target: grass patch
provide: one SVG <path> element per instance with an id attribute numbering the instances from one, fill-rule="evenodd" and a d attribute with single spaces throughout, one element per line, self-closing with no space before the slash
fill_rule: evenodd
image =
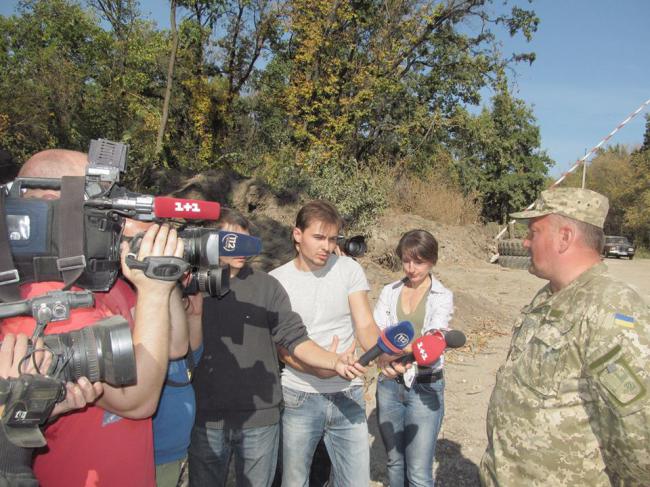
<path id="1" fill-rule="evenodd" d="M 394 179 L 394 186 L 389 193 L 389 205 L 406 213 L 412 213 L 431 220 L 446 224 L 461 225 L 477 223 L 480 219 L 481 209 L 477 195 L 472 194 L 466 195 L 459 189 L 433 172 L 429 172 L 425 177 L 409 174 L 402 175 Z"/>

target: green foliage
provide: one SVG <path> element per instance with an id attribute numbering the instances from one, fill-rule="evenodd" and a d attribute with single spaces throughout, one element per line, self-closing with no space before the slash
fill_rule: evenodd
<path id="1" fill-rule="evenodd" d="M 0 144 L 20 159 L 36 151 L 53 146 L 80 148 L 87 142 L 88 132 L 87 120 L 84 116 L 97 90 L 97 77 L 101 75 L 103 66 L 101 60 L 106 51 L 109 39 L 105 32 L 97 26 L 92 16 L 77 5 L 63 0 L 55 0 L 47 2 L 25 2 L 21 7 L 21 16 L 0 17 L 0 61 L 3 68 L 0 72 Z"/>
<path id="2" fill-rule="evenodd" d="M 460 114 L 461 123 L 454 130 L 457 139 L 452 144 L 453 150 L 460 162 L 458 169 L 463 186 L 473 190 L 482 196 L 483 204 L 483 215 L 485 219 L 505 222 L 509 213 L 522 209 L 535 199 L 545 182 L 545 177 L 552 162 L 545 152 L 539 151 L 540 139 L 539 128 L 534 124 L 535 120 L 530 109 L 521 101 L 512 97 L 503 84 L 501 90 L 493 97 L 493 110 L 484 109 L 478 117 L 472 117 L 465 113 Z"/>
<path id="3" fill-rule="evenodd" d="M 308 176 L 307 194 L 314 199 L 324 199 L 334 203 L 341 214 L 347 221 L 353 224 L 348 230 L 369 231 L 371 224 L 386 206 L 387 201 L 385 192 L 390 188 L 382 182 L 381 176 L 353 160 L 343 161 L 332 160 L 327 164 L 318 163 L 316 171 Z M 320 158 L 320 154 L 309 154 L 315 158 Z"/>
<path id="4" fill-rule="evenodd" d="M 642 149 L 631 153 L 624 146 L 613 146 L 599 152 L 588 166 L 586 177 L 586 187 L 599 192 L 608 197 L 610 208 L 605 224 L 605 233 L 612 235 L 625 235 L 631 237 L 637 246 L 650 247 L 650 151 Z M 581 169 L 568 177 L 565 183 L 567 186 L 580 187 L 582 179 Z"/>
<path id="5" fill-rule="evenodd" d="M 499 17 L 491 14 L 491 0 L 444 2 L 429 0 L 332 2 L 328 0 L 178 0 L 178 46 L 167 122 L 161 154 L 154 149 L 161 119 L 171 45 L 170 33 L 143 19 L 136 0 L 23 0 L 18 16 L 0 18 L 0 145 L 22 161 L 32 153 L 52 146 L 85 150 L 91 138 L 103 137 L 131 144 L 128 183 L 136 189 L 155 186 L 158 171 L 173 168 L 189 175 L 209 169 L 224 168 L 263 179 L 278 193 L 306 190 L 310 196 L 330 199 L 360 225 L 366 225 L 386 204 L 385 194 L 392 189 L 391 171 L 396 169 L 415 179 L 435 174 L 441 187 L 481 204 L 484 219 L 502 219 L 506 213 L 528 203 L 542 185 L 550 160 L 539 149 L 539 134 L 531 110 L 508 93 L 505 67 L 518 61 L 532 62 L 534 54 L 520 53 L 507 58 L 500 54 L 493 31 L 499 29 L 530 39 L 540 22 L 533 11 L 515 7 Z M 481 103 L 480 91 L 489 86 L 496 91 L 492 106 L 473 116 L 465 107 Z"/>
<path id="6" fill-rule="evenodd" d="M 645 129 L 642 146 L 640 150 L 642 151 L 646 151 L 650 150 L 650 115 L 646 114 L 646 122 Z"/>

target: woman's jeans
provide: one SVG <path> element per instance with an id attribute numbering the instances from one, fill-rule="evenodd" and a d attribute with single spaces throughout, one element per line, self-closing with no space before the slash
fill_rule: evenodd
<path id="1" fill-rule="evenodd" d="M 433 467 L 436 442 L 444 414 L 444 378 L 432 383 L 413 383 L 410 389 L 395 381 L 382 377 L 377 386 L 377 412 L 380 432 L 387 452 L 388 460 L 387 468 L 390 487 L 402 487 L 406 486 L 429 487 L 434 486 Z"/>
<path id="2" fill-rule="evenodd" d="M 310 467 L 316 446 L 322 436 L 332 462 L 332 475 L 336 487 L 364 487 L 369 485 L 369 442 L 363 395 L 363 387 L 358 386 L 338 393 L 309 393 L 283 387 L 283 395 L 285 407 L 282 416 L 282 439 L 283 487 L 308 487 Z"/>

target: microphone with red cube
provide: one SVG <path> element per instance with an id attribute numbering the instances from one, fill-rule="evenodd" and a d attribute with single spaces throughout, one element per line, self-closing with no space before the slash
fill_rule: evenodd
<path id="1" fill-rule="evenodd" d="M 383 353 L 394 355 L 400 354 L 403 349 L 411 342 L 415 334 L 414 327 L 410 321 L 403 321 L 395 325 L 390 326 L 381 331 L 380 337 L 378 339 L 377 344 L 361 356 L 358 363 L 365 366 L 378 357 Z"/>
<path id="2" fill-rule="evenodd" d="M 456 330 L 437 330 L 434 332 L 420 337 L 413 341 L 412 352 L 403 356 L 399 360 L 402 364 L 414 362 L 419 366 L 431 366 L 437 361 L 444 352 L 446 348 L 461 348 L 466 342 L 466 337 L 463 332 Z"/>

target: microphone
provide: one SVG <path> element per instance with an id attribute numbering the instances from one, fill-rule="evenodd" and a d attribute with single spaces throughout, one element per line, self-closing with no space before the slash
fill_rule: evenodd
<path id="1" fill-rule="evenodd" d="M 173 219 L 180 218 L 186 219 L 217 220 L 220 214 L 220 204 L 215 202 L 167 197 L 157 197 L 131 193 L 127 195 L 113 198 L 96 198 L 85 201 L 85 205 L 102 209 L 112 209 L 125 212 L 137 220 L 149 221 L 155 218 Z"/>
<path id="2" fill-rule="evenodd" d="M 168 197 L 154 197 L 153 210 L 155 217 L 160 218 L 179 218 L 190 219 L 217 220 L 220 215 L 220 204 L 216 202 Z"/>
<path id="3" fill-rule="evenodd" d="M 189 227 L 179 231 L 179 235 L 184 241 L 184 259 L 192 265 L 200 267 L 208 267 L 219 266 L 219 257 L 247 257 L 257 255 L 262 251 L 262 242 L 259 238 L 244 234 L 235 232 L 199 227 Z"/>
<path id="4" fill-rule="evenodd" d="M 373 360 L 383 353 L 392 354 L 397 354 L 409 344 L 413 338 L 415 333 L 412 323 L 409 321 L 403 321 L 395 325 L 388 327 L 382 331 L 376 345 L 362 355 L 358 361 L 362 366 L 366 366 Z"/>
<path id="5" fill-rule="evenodd" d="M 398 360 L 403 364 L 411 362 L 416 362 L 418 366 L 431 366 L 438 360 L 446 348 L 458 348 L 463 346 L 466 342 L 466 337 L 463 332 L 456 330 L 443 331 L 438 329 L 435 333 L 422 336 L 415 340 L 412 347 L 412 353 L 406 354 Z"/>
<path id="6" fill-rule="evenodd" d="M 260 254 L 262 249 L 262 242 L 259 238 L 248 235 L 230 231 L 226 231 L 220 230 L 218 233 L 220 244 L 219 252 L 220 257 L 246 257 Z"/>

